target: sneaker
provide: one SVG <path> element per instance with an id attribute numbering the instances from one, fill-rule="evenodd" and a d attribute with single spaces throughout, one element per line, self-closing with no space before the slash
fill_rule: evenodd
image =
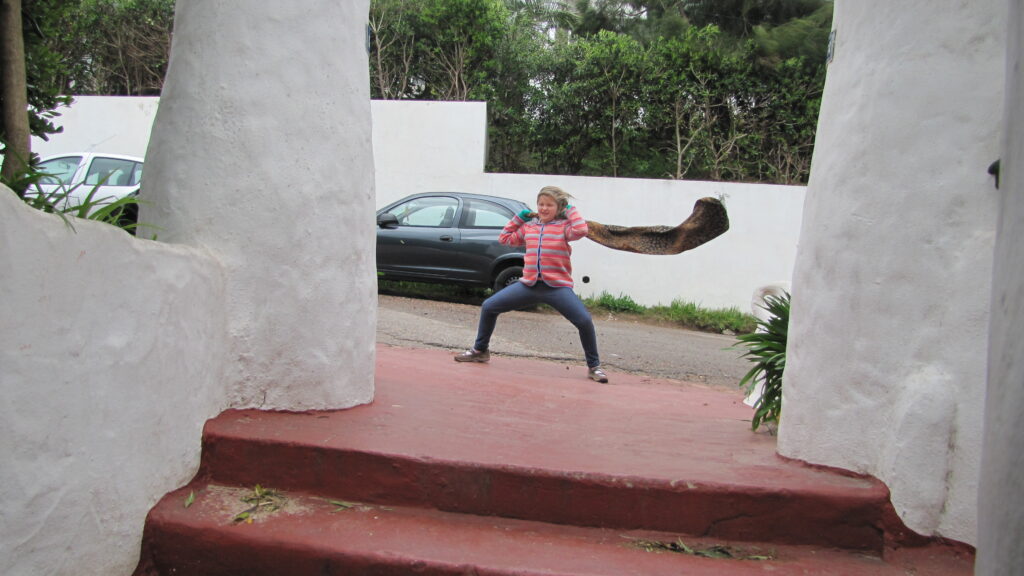
<path id="1" fill-rule="evenodd" d="M 478 351 L 474 349 L 469 349 L 455 356 L 454 359 L 457 362 L 470 362 L 485 363 L 489 361 L 489 351 Z"/>
<path id="2" fill-rule="evenodd" d="M 588 369 L 588 378 L 597 382 L 602 383 L 608 383 L 609 380 L 607 375 L 603 371 L 600 367 L 594 367 Z"/>

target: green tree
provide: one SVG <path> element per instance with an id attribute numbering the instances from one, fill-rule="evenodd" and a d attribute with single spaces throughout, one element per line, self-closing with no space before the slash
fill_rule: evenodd
<path id="1" fill-rule="evenodd" d="M 758 149 L 751 151 L 755 165 L 751 168 L 748 179 L 786 184 L 806 183 L 808 179 L 824 79 L 824 64 L 810 72 L 803 58 L 791 58 L 770 69 L 768 73 L 762 74 L 761 81 L 755 85 L 757 106 L 752 111 L 752 131 L 760 135 L 756 143 Z"/>
<path id="2" fill-rule="evenodd" d="M 22 6 L 20 0 L 0 0 L 0 129 L 0 135 L 5 143 L 5 160 L 0 176 L 5 181 L 11 181 L 25 171 L 31 150 L 29 128 L 24 44 L 22 30 Z"/>
<path id="3" fill-rule="evenodd" d="M 423 72 L 424 94 L 428 99 L 449 100 L 487 99 L 491 95 L 488 79 L 495 73 L 494 61 L 500 42 L 507 32 L 509 14 L 501 0 L 430 0 L 425 2 L 416 31 L 418 49 L 424 60 Z"/>
<path id="4" fill-rule="evenodd" d="M 424 3 L 417 0 L 374 0 L 371 4 L 369 20 L 370 44 L 371 92 L 373 98 L 390 99 L 418 98 L 422 90 L 422 80 L 418 68 L 424 58 L 416 53 L 418 38 L 416 34 Z"/>
<path id="5" fill-rule="evenodd" d="M 74 63 L 80 71 L 74 79 L 74 89 L 77 94 L 125 95 L 130 96 L 160 95 L 168 64 L 174 15 L 174 0 L 80 0 L 71 28 L 67 34 L 78 49 Z M 73 53 L 74 48 L 69 46 L 65 51 Z"/>
<path id="6" fill-rule="evenodd" d="M 538 76 L 542 100 L 535 103 L 534 115 L 538 120 L 535 125 L 534 138 L 543 169 L 557 173 L 622 176 L 631 175 L 624 153 L 632 147 L 642 125 L 640 121 L 642 86 L 647 69 L 646 51 L 638 42 L 625 35 L 603 31 L 594 36 L 556 45 L 549 53 L 545 68 Z"/>
<path id="7" fill-rule="evenodd" d="M 65 63 L 60 52 L 53 50 L 51 40 L 60 36 L 60 23 L 74 6 L 59 0 L 25 0 L 19 1 L 3 0 L 5 28 L 0 38 L 4 47 L 5 57 L 0 77 L 0 107 L 5 111 L 0 120 L 0 141 L 7 145 L 4 151 L 5 161 L 4 174 L 9 177 L 18 171 L 16 166 L 31 162 L 30 135 L 44 138 L 59 131 L 51 120 L 58 115 L 56 109 L 70 100 L 65 94 L 63 82 Z M 21 126 L 27 117 L 27 132 Z"/>
<path id="8" fill-rule="evenodd" d="M 509 24 L 504 35 L 499 39 L 492 68 L 493 72 L 488 79 L 491 96 L 488 102 L 488 147 L 487 170 L 494 172 L 529 172 L 537 170 L 535 156 L 529 142 L 533 120 L 529 112 L 531 105 L 540 96 L 533 78 L 549 42 L 548 34 L 559 26 L 571 20 L 571 14 L 565 11 L 564 7 L 541 0 L 509 0 L 506 4 L 509 11 Z"/>
<path id="9" fill-rule="evenodd" d="M 774 26 L 791 20 L 809 15 L 826 3 L 831 4 L 828 0 L 690 0 L 682 3 L 683 12 L 690 22 L 699 27 L 715 25 L 729 35 L 742 38 L 750 35 L 756 26 L 765 24 Z"/>
<path id="10" fill-rule="evenodd" d="M 53 122 L 60 106 L 69 103 L 71 94 L 132 95 L 155 95 L 160 93 L 169 55 L 171 30 L 173 25 L 174 0 L 22 0 L 20 17 L 24 51 L 25 84 L 30 134 L 43 138 L 58 131 Z M 0 140 L 11 143 L 10 122 L 5 119 L 0 125 Z M 16 77 L 5 72 L 1 81 L 8 86 Z M 28 153 L 20 144 L 17 151 L 12 147 L 9 155 Z M 13 40 L 13 34 L 4 34 L 4 40 Z M 7 107 L 4 96 L 0 96 L 0 105 Z"/>

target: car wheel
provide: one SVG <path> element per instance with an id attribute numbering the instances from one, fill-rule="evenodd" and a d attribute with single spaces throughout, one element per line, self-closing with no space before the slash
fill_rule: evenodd
<path id="1" fill-rule="evenodd" d="M 493 287 L 495 292 L 499 291 L 505 287 L 519 281 L 522 277 L 523 269 L 521 266 L 511 266 L 501 271 L 495 279 Z"/>

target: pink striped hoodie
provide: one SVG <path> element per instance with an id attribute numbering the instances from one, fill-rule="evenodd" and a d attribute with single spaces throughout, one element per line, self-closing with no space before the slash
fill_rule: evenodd
<path id="1" fill-rule="evenodd" d="M 570 242 L 585 237 L 588 232 L 588 226 L 575 207 L 570 207 L 566 212 L 566 219 L 556 219 L 543 225 L 537 217 L 525 222 L 517 214 L 505 226 L 499 237 L 499 242 L 508 245 L 526 245 L 523 276 L 520 281 L 527 285 L 534 286 L 539 278 L 549 285 L 555 287 L 573 287 Z"/>

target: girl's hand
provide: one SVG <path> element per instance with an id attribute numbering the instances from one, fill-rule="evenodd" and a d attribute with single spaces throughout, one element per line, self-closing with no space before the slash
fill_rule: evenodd
<path id="1" fill-rule="evenodd" d="M 519 218 L 524 221 L 528 221 L 534 217 L 535 213 L 528 209 L 523 209 L 518 214 Z"/>

